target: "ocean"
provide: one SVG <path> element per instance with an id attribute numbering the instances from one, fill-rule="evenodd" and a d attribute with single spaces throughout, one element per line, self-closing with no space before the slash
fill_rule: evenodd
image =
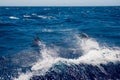
<path id="1" fill-rule="evenodd" d="M 120 80 L 120 7 L 118 6 L 109 7 L 104 7 L 0 7 L 0 80 Z M 39 42 L 37 46 L 33 46 L 35 41 L 33 40 L 37 37 L 39 37 Z M 87 34 L 89 38 L 83 38 L 79 36 L 83 33 Z"/>

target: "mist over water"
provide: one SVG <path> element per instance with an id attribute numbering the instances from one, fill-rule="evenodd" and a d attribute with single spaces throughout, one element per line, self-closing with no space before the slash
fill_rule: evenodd
<path id="1" fill-rule="evenodd" d="M 28 8 L 22 7 L 21 8 L 17 7 L 16 8 L 10 7 L 6 8 L 1 6 L 0 11 L 1 11 L 0 16 L 0 30 L 1 34 L 0 41 L 0 78 L 2 80 L 8 79 L 13 80 L 49 80 L 47 79 L 54 80 L 78 80 L 82 79 L 89 80 L 106 80 L 111 79 L 113 80 L 120 79 L 119 71 L 120 61 L 120 31 L 119 33 L 120 27 L 120 14 L 119 16 L 120 11 L 120 7 L 72 7 L 55 7 L 57 8 L 50 7 L 44 8 L 46 7 L 34 7 L 36 8 L 26 7 Z M 33 46 L 34 42 L 34 39 L 36 36 L 40 38 L 38 46 Z M 80 32 L 85 32 L 90 38 L 84 38 L 80 37 Z"/>

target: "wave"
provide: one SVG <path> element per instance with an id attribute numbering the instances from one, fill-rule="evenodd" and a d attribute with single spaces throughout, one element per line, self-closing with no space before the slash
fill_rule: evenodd
<path id="1" fill-rule="evenodd" d="M 44 19 L 57 19 L 55 17 L 51 16 L 50 16 L 38 15 L 37 17 Z"/>
<path id="2" fill-rule="evenodd" d="M 4 22 L 0 22 L 0 26 L 18 26 L 16 24 L 12 23 Z"/>
<path id="3" fill-rule="evenodd" d="M 66 32 L 73 31 L 73 29 L 64 29 L 60 30 L 60 32 Z"/>
<path id="4" fill-rule="evenodd" d="M 23 15 L 24 18 L 37 19 L 41 18 L 42 19 L 50 19 L 48 20 L 53 19 L 57 19 L 55 17 L 51 16 L 42 15 L 38 15 L 34 13 L 30 14 L 32 15 Z"/>
<path id="5" fill-rule="evenodd" d="M 29 15 L 23 15 L 23 17 L 28 18 L 32 16 Z"/>
<path id="6" fill-rule="evenodd" d="M 20 18 L 13 16 L 8 17 L 11 19 L 18 19 Z"/>
<path id="7" fill-rule="evenodd" d="M 39 18 L 46 19 L 47 17 L 48 16 L 44 16 L 38 15 Z"/>
<path id="8" fill-rule="evenodd" d="M 31 67 L 31 71 L 27 71 L 26 73 L 20 73 L 18 78 L 14 78 L 14 80 L 27 80 L 31 79 L 34 75 L 38 75 L 38 76 L 46 74 L 47 71 L 49 71 L 49 69 L 55 65 L 60 63 L 64 63 L 64 64 L 69 66 L 72 65 L 87 64 L 99 66 L 101 64 L 106 64 L 110 62 L 111 62 L 115 63 L 120 61 L 120 49 L 119 47 L 111 48 L 104 46 L 100 46 L 98 42 L 94 39 L 93 38 L 85 39 L 81 38 L 77 35 L 74 35 L 74 36 L 76 40 L 74 43 L 77 47 L 77 49 L 79 49 L 82 53 L 83 54 L 77 58 L 73 58 L 69 59 L 61 57 L 59 52 L 65 53 L 63 52 L 65 51 L 61 51 L 60 48 L 56 47 L 52 48 L 54 47 L 49 47 L 45 44 L 43 42 L 39 41 L 39 47 L 41 48 L 39 52 L 41 53 L 40 56 L 41 56 L 36 62 L 35 61 Z M 77 54 L 81 54 L 81 53 L 74 53 Z M 77 50 L 75 48 L 75 50 L 73 52 Z"/>
<path id="9" fill-rule="evenodd" d="M 49 29 L 43 29 L 42 32 L 55 32 L 53 30 Z"/>
<path id="10" fill-rule="evenodd" d="M 42 29 L 41 32 L 69 32 L 74 30 L 72 29 L 65 29 L 59 30 L 47 29 Z"/>
<path id="11" fill-rule="evenodd" d="M 50 10 L 50 8 L 44 8 L 45 12 L 47 10 Z"/>

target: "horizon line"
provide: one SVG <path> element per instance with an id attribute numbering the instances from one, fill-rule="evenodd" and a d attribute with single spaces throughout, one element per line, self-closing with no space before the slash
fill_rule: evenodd
<path id="1" fill-rule="evenodd" d="M 120 5 L 91 5 L 85 6 L 81 5 L 83 6 L 71 5 L 73 6 L 67 5 L 47 5 L 41 6 L 43 5 L 38 6 L 32 5 L 26 5 L 28 6 L 24 5 L 17 6 L 15 5 L 11 5 L 5 6 L 7 5 L 3 5 L 1 6 L 0 4 L 0 7 L 120 7 Z"/>

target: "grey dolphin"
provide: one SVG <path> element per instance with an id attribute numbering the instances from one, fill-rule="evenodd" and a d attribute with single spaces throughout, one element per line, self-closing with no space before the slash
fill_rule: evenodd
<path id="1" fill-rule="evenodd" d="M 85 33 L 80 33 L 79 37 L 84 38 L 89 38 L 89 36 Z"/>

